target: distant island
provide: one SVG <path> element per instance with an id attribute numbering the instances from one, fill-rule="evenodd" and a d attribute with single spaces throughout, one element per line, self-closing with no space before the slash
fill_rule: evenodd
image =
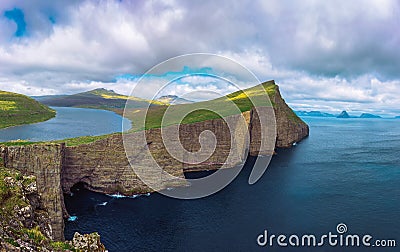
<path id="1" fill-rule="evenodd" d="M 306 116 L 323 117 L 334 117 L 336 116 L 332 114 L 319 111 L 295 111 L 295 113 L 299 116 Z"/>
<path id="2" fill-rule="evenodd" d="M 10 127 L 19 125 L 35 123 L 45 121 L 55 117 L 56 112 L 50 108 L 31 98 L 24 95 L 10 92 L 0 91 L 0 128 Z"/>
<path id="3" fill-rule="evenodd" d="M 321 117 L 327 117 L 346 118 L 382 118 L 381 116 L 369 113 L 363 113 L 359 116 L 350 116 L 348 112 L 344 110 L 339 114 L 335 115 L 335 114 L 325 112 L 317 111 L 295 111 L 295 112 L 298 116 L 302 116 Z M 398 119 L 400 118 L 400 116 L 394 117 Z"/>
<path id="4" fill-rule="evenodd" d="M 368 113 L 364 113 L 362 114 L 361 114 L 360 118 L 383 118 L 380 116 Z"/>
<path id="5" fill-rule="evenodd" d="M 350 115 L 346 112 L 348 111 L 343 111 L 336 117 L 339 118 L 350 118 Z"/>
<path id="6" fill-rule="evenodd" d="M 400 119 L 400 116 L 396 116 L 395 119 Z"/>

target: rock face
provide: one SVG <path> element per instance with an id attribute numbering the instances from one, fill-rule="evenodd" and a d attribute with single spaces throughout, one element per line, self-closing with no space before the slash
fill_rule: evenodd
<path id="1" fill-rule="evenodd" d="M 50 217 L 51 237 L 56 240 L 63 240 L 63 217 L 69 216 L 64 207 L 63 193 L 69 193 L 72 186 L 78 183 L 82 183 L 91 190 L 110 194 L 119 193 L 129 195 L 152 192 L 151 188 L 144 184 L 132 168 L 130 164 L 151 182 L 152 187 L 156 190 L 185 185 L 184 172 L 225 168 L 229 168 L 245 162 L 247 154 L 254 155 L 272 155 L 275 148 L 288 147 L 308 136 L 309 128 L 286 104 L 282 98 L 276 85 L 275 95 L 270 99 L 274 107 L 259 107 L 238 115 L 229 116 L 223 119 L 217 119 L 195 123 L 178 125 L 132 133 L 126 136 L 130 143 L 126 147 L 129 155 L 126 154 L 121 134 L 115 134 L 92 143 L 71 147 L 60 144 L 44 144 L 21 146 L 1 147 L 1 157 L 6 167 L 17 169 L 25 174 L 36 175 L 38 192 L 43 200 L 43 209 L 47 209 Z M 214 149 L 211 142 L 202 142 L 202 134 L 211 130 L 216 140 L 216 147 L 211 156 L 205 156 L 203 149 Z M 178 133 L 167 146 L 161 136 L 163 130 L 169 136 Z M 159 171 L 149 170 L 155 160 L 162 169 Z M 170 153 L 175 153 L 181 161 L 172 157 Z M 204 154 L 205 158 L 201 162 L 197 162 Z M 276 128 L 274 118 L 274 114 L 276 118 Z"/>
<path id="2" fill-rule="evenodd" d="M 43 197 L 39 194 L 36 177 L 32 175 L 24 176 L 19 172 L 13 169 L 4 168 L 0 164 L 0 251 L 105 251 L 104 246 L 100 241 L 100 237 L 97 233 L 81 235 L 76 235 L 73 241 L 59 242 L 55 242 L 53 239 L 54 234 L 52 229 L 53 225 L 48 210 L 44 209 Z"/>
<path id="3" fill-rule="evenodd" d="M 52 239 L 59 240 L 64 240 L 64 230 L 63 213 L 66 213 L 64 203 L 63 195 L 61 187 L 61 177 L 62 161 L 64 148 L 64 144 L 48 144 L 46 145 L 34 145 L 24 146 L 2 147 L 0 149 L 5 167 L 15 169 L 26 175 L 32 175 L 36 176 L 38 193 L 42 199 L 40 208 L 46 209 L 51 217 L 50 220 L 51 230 L 50 235 Z"/>
<path id="4" fill-rule="evenodd" d="M 276 148 L 286 148 L 290 147 L 295 143 L 300 141 L 309 135 L 309 126 L 300 119 L 285 102 L 281 95 L 277 85 L 277 90 L 275 96 L 271 100 L 274 105 L 274 109 L 275 113 L 277 134 L 276 143 Z"/>
<path id="5" fill-rule="evenodd" d="M 100 237 L 98 233 L 96 233 L 86 234 L 82 235 L 76 232 L 71 243 L 72 246 L 79 251 L 80 251 L 101 252 L 106 251 L 104 246 L 100 241 Z"/>
<path id="6" fill-rule="evenodd" d="M 85 144 L 73 147 L 66 147 L 65 150 L 63 170 L 61 177 L 63 191 L 68 194 L 72 186 L 79 182 L 84 183 L 86 187 L 94 191 L 110 194 L 118 193 L 127 194 L 140 194 L 154 191 L 144 184 L 131 167 L 127 159 L 121 135 L 113 135 L 113 136 L 89 144 Z M 162 147 L 162 142 L 155 142 L 148 145 L 146 144 L 139 146 L 135 164 L 140 167 L 147 167 L 150 161 L 145 154 L 146 148 L 155 151 L 157 150 L 157 154 L 161 156 L 167 155 Z M 182 164 L 173 160 L 168 160 L 164 166 L 164 170 L 178 178 L 184 179 L 183 169 Z M 163 178 L 162 174 L 148 174 L 154 177 L 154 183 L 157 183 L 161 189 L 182 185 L 181 181 L 176 179 L 170 180 Z M 132 138 L 139 138 L 140 132 L 132 135 Z M 149 136 L 154 136 L 157 132 L 149 134 Z M 152 141 L 150 137 L 149 142 Z"/>

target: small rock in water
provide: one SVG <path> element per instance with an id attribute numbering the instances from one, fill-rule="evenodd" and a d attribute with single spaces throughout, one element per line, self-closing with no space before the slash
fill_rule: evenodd
<path id="1" fill-rule="evenodd" d="M 82 235 L 77 232 L 75 232 L 72 242 L 72 244 L 75 248 L 83 251 L 87 251 L 100 252 L 106 251 L 104 246 L 100 241 L 100 235 L 97 233 L 86 234 Z"/>

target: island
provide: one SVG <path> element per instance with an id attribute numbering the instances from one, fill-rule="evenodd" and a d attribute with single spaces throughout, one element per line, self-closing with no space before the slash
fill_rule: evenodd
<path id="1" fill-rule="evenodd" d="M 368 113 L 364 113 L 360 115 L 360 118 L 383 118 L 380 116 Z"/>
<path id="2" fill-rule="evenodd" d="M 304 116 L 321 117 L 335 117 L 335 115 L 329 113 L 318 111 L 295 111 L 295 113 L 299 116 Z"/>
<path id="3" fill-rule="evenodd" d="M 348 111 L 343 111 L 336 117 L 339 118 L 350 118 L 350 115 L 346 112 Z"/>

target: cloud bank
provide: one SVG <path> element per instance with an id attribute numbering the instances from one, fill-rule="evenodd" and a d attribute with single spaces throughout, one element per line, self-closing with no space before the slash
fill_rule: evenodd
<path id="1" fill-rule="evenodd" d="M 297 109 L 318 109 L 328 111 L 345 109 L 356 111 L 360 110 L 391 114 L 400 114 L 400 30 L 400 3 L 394 0 L 337 1 L 333 2 L 299 1 L 149 1 L 7 1 L 0 2 L 0 89 L 32 95 L 72 93 L 99 87 L 109 88 L 124 93 L 129 93 L 130 87 L 135 80 L 117 76 L 132 75 L 139 76 L 156 64 L 169 58 L 183 54 L 201 52 L 221 54 L 236 60 L 251 70 L 262 80 L 276 79 L 287 102 Z M 215 89 L 223 93 L 226 88 L 215 85 Z M 191 90 L 190 85 L 181 90 Z"/>

